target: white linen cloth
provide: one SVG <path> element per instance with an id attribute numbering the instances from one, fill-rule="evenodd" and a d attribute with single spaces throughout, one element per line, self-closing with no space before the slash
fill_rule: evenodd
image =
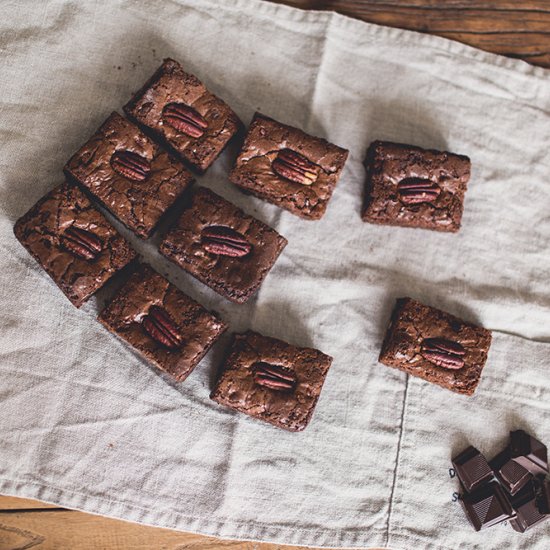
<path id="1" fill-rule="evenodd" d="M 451 456 L 470 443 L 491 456 L 504 446 L 510 429 L 524 428 L 550 445 L 550 131 L 550 72 L 440 38 L 371 25 L 334 14 L 306 12 L 254 0 L 94 1 L 51 0 L 37 3 L 4 2 L 0 22 L 0 248 L 0 492 L 148 524 L 227 537 L 319 546 L 385 546 L 404 549 L 548 549 L 550 521 L 521 536 L 505 524 L 477 534 L 452 498 L 458 482 L 447 475 Z M 239 147 L 234 143 L 199 181 L 278 229 L 290 242 L 255 298 L 245 305 L 231 304 L 158 256 L 158 237 L 146 244 L 131 239 L 150 262 L 199 302 L 218 310 L 234 331 L 251 329 L 298 344 L 317 347 L 335 358 L 311 424 L 303 433 L 288 433 L 216 405 L 208 396 L 229 340 L 227 335 L 183 384 L 171 384 L 95 321 L 105 293 L 77 311 L 12 235 L 13 222 L 62 179 L 62 165 L 114 109 L 118 110 L 167 56 L 174 57 L 229 103 L 247 124 L 256 110 L 350 149 L 350 157 L 324 219 L 310 223 L 238 191 L 226 179 Z M 470 155 L 474 167 L 458 235 L 366 224 L 359 217 L 365 174 L 362 162 L 367 145 L 374 139 L 401 141 Z M 494 330 L 494 342 L 476 396 L 462 397 L 377 363 L 378 352 L 395 297 L 408 295 Z"/>

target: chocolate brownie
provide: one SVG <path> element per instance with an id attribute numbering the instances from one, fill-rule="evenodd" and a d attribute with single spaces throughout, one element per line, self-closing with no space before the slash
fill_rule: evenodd
<path id="1" fill-rule="evenodd" d="M 162 65 L 145 84 L 124 107 L 125 113 L 170 147 L 199 172 L 204 172 L 216 159 L 231 139 L 242 126 L 241 121 L 228 105 L 209 91 L 197 77 L 185 72 L 180 64 L 172 59 L 165 59 Z"/>
<path id="2" fill-rule="evenodd" d="M 98 130 L 69 161 L 65 167 L 66 174 L 75 180 L 86 189 L 119 219 L 124 224 L 141 238 L 149 237 L 164 214 L 193 182 L 192 176 L 180 162 L 162 150 L 136 126 L 114 111 Z"/>
<path id="3" fill-rule="evenodd" d="M 192 371 L 227 327 L 214 312 L 210 312 L 182 292 L 147 265 L 143 265 L 136 271 L 99 316 L 100 322 L 110 331 L 132 346 L 145 358 L 178 381 L 183 381 Z"/>
<path id="4" fill-rule="evenodd" d="M 440 231 L 456 232 L 460 229 L 463 210 L 464 197 L 470 176 L 470 159 L 463 155 L 424 149 L 410 145 L 380 141 L 374 141 L 367 152 L 365 163 L 367 171 L 365 198 L 362 214 L 363 220 L 371 223 L 423 228 Z"/>
<path id="5" fill-rule="evenodd" d="M 297 347 L 277 339 L 263 336 L 255 332 L 249 331 L 243 334 L 236 334 L 228 357 L 225 362 L 222 373 L 211 395 L 212 399 L 221 404 L 290 431 L 301 431 L 308 425 L 319 397 L 328 370 L 333 358 L 315 349 Z"/>
<path id="6" fill-rule="evenodd" d="M 37 261 L 74 305 L 79 308 L 116 273 L 134 259 L 135 253 L 130 245 L 92 204 L 85 194 L 77 187 L 64 182 L 45 196 L 28 212 L 17 221 L 14 228 L 15 236 Z"/>
<path id="7" fill-rule="evenodd" d="M 254 218 L 213 192 L 205 188 L 199 188 L 174 228 L 169 231 L 158 249 L 163 255 L 220 294 L 233 301 L 243 303 L 256 291 L 286 245 L 287 240 L 270 227 Z"/>
<path id="8" fill-rule="evenodd" d="M 303 218 L 314 220 L 319 219 L 323 216 L 348 156 L 348 151 L 320 138 L 311 136 L 299 129 L 278 122 L 256 112 L 248 131 L 244 144 L 229 178 L 235 184 L 243 190 L 289 211 Z"/>
<path id="9" fill-rule="evenodd" d="M 396 368 L 460 394 L 472 395 L 480 380 L 482 370 L 486 362 L 491 340 L 491 332 L 483 328 L 465 322 L 452 315 L 409 298 L 398 299 L 394 309 L 381 350 L 379 361 L 388 366 Z"/>

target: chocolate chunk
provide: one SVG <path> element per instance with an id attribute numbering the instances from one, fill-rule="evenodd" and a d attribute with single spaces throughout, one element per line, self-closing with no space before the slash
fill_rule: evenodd
<path id="1" fill-rule="evenodd" d="M 540 491 L 537 496 L 537 505 L 541 513 L 548 514 L 550 515 L 550 480 L 546 480 L 541 483 Z"/>
<path id="2" fill-rule="evenodd" d="M 464 495 L 461 502 L 468 518 L 476 531 L 490 527 L 513 517 L 513 511 L 512 506 L 501 487 L 497 482 L 492 482 L 471 493 Z"/>
<path id="3" fill-rule="evenodd" d="M 511 460 L 504 464 L 497 474 L 502 484 L 511 495 L 517 494 L 532 478 L 530 472 L 517 463 Z"/>
<path id="4" fill-rule="evenodd" d="M 493 472 L 484 456 L 474 447 L 472 445 L 452 459 L 452 463 L 457 475 L 465 489 L 469 492 L 473 491 L 481 485 L 490 480 L 493 476 Z"/>
<path id="5" fill-rule="evenodd" d="M 511 444 L 510 442 L 511 458 L 517 463 L 534 475 L 546 475 L 548 472 L 548 459 L 546 446 L 538 440 L 531 436 L 523 430 L 510 431 Z"/>
<path id="6" fill-rule="evenodd" d="M 539 502 L 539 497 L 545 483 L 543 478 L 532 478 L 529 482 L 512 500 L 512 504 L 516 512 L 516 516 L 510 522 L 515 531 L 524 532 L 535 525 L 550 517 L 547 513 L 540 509 Z"/>

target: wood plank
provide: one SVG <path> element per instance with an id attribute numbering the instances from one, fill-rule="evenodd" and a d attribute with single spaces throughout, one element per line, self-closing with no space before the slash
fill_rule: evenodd
<path id="1" fill-rule="evenodd" d="M 4 495 L 0 495 L 0 511 L 5 510 L 21 510 L 42 509 L 57 508 L 57 506 L 45 503 L 35 500 L 21 498 L 8 496 Z"/>
<path id="2" fill-rule="evenodd" d="M 41 550 L 57 550 L 61 549 L 82 550 L 96 550 L 100 548 L 112 550 L 149 550 L 153 549 L 174 550 L 194 549 L 207 550 L 301 550 L 297 547 L 283 546 L 265 543 L 229 541 L 193 534 L 145 526 L 72 511 L 51 511 L 45 510 L 41 512 L 29 512 L 17 513 L 0 512 L 0 549 L 5 550 L 18 550 L 34 548 Z"/>
<path id="3" fill-rule="evenodd" d="M 479 1 L 449 0 L 442 2 L 435 0 L 274 0 L 280 3 L 291 5 L 295 7 L 308 9 L 331 10 L 369 22 L 433 34 L 459 41 L 495 53 L 525 60 L 530 63 L 550 68 L 550 0 L 543 0 L 523 2 L 499 1 Z"/>
<path id="4" fill-rule="evenodd" d="M 291 3 L 304 9 L 344 9 L 351 12 L 363 10 L 366 5 L 378 5 L 383 6 L 389 11 L 396 7 L 408 6 L 426 10 L 431 9 L 443 9 L 452 8 L 464 10 L 486 9 L 494 12 L 509 11 L 525 12 L 530 11 L 546 12 L 550 11 L 550 0 L 443 0 L 330 0 L 283 0 L 279 3 Z"/>

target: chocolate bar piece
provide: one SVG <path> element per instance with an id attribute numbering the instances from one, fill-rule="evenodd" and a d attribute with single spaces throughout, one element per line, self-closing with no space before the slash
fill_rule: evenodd
<path id="1" fill-rule="evenodd" d="M 541 442 L 522 430 L 510 431 L 511 444 L 510 442 L 511 458 L 517 463 L 534 475 L 544 475 L 548 474 L 548 459 L 546 446 Z"/>
<path id="2" fill-rule="evenodd" d="M 537 497 L 537 505 L 540 512 L 550 515 L 550 480 L 545 480 L 541 485 L 540 491 Z"/>
<path id="3" fill-rule="evenodd" d="M 511 495 L 516 495 L 532 478 L 530 472 L 517 463 L 511 460 L 504 464 L 497 474 L 502 484 Z"/>
<path id="4" fill-rule="evenodd" d="M 471 493 L 464 495 L 461 502 L 468 518 L 476 531 L 487 528 L 512 518 L 514 514 L 511 504 L 498 482 L 492 482 Z"/>
<path id="5" fill-rule="evenodd" d="M 456 473 L 463 486 L 467 492 L 471 492 L 489 480 L 493 477 L 493 472 L 486 459 L 475 447 L 471 446 L 452 459 L 452 463 Z"/>
<path id="6" fill-rule="evenodd" d="M 544 483 L 543 478 L 532 478 L 529 482 L 517 496 L 512 499 L 512 504 L 516 512 L 516 516 L 511 519 L 510 523 L 513 529 L 519 532 L 523 532 L 546 519 L 550 516 L 540 509 L 538 498 L 542 490 Z"/>

